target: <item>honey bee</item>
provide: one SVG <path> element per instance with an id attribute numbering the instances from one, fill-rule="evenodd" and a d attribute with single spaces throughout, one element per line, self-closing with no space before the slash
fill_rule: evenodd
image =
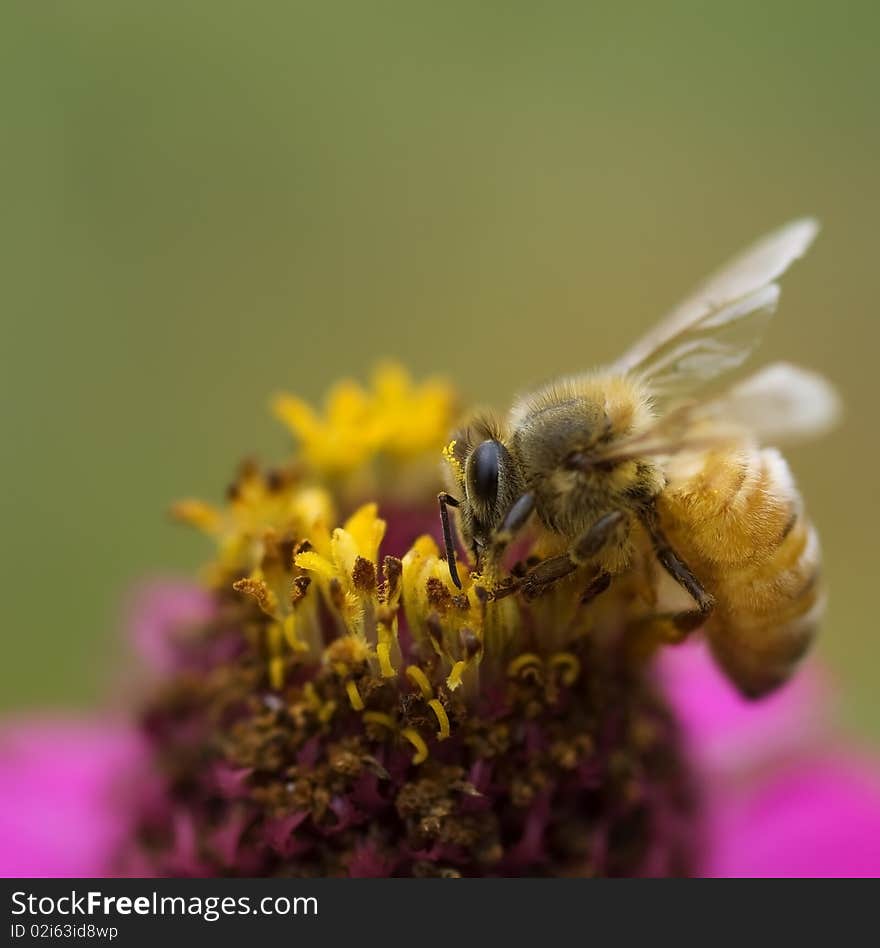
<path id="1" fill-rule="evenodd" d="M 606 368 L 553 382 L 517 400 L 504 422 L 480 414 L 464 426 L 445 451 L 453 493 L 441 493 L 439 501 L 451 579 L 460 587 L 448 508 L 457 508 L 460 534 L 479 574 L 499 578 L 506 549 L 527 523 L 555 543 L 557 550 L 517 579 L 502 580 L 529 600 L 541 595 L 562 579 L 584 570 L 583 602 L 594 600 L 621 577 L 643 568 L 646 560 L 663 568 L 652 572 L 655 588 L 667 573 L 687 595 L 668 618 L 683 635 L 702 626 L 718 664 L 743 694 L 757 698 L 785 682 L 812 640 L 823 608 L 818 539 L 778 445 L 826 431 L 838 415 L 838 398 L 830 385 L 814 373 L 780 362 L 725 388 L 709 384 L 741 365 L 753 350 L 780 297 L 777 279 L 807 250 L 819 230 L 815 221 L 801 218 L 764 237 L 707 280 L 621 358 Z"/>

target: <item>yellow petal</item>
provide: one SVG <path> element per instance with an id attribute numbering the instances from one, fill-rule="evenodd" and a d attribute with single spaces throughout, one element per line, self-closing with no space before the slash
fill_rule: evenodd
<path id="1" fill-rule="evenodd" d="M 333 523 L 335 519 L 333 502 L 329 492 L 322 488 L 314 487 L 303 487 L 296 491 L 290 506 L 294 516 L 303 526 L 304 534 L 314 543 L 314 532 L 321 530 L 327 535 L 329 541 L 329 525 Z"/>
<path id="2" fill-rule="evenodd" d="M 177 519 L 197 528 L 206 534 L 213 535 L 218 533 L 222 524 L 222 515 L 220 511 L 208 504 L 198 500 L 185 500 L 179 502 L 172 507 L 171 514 Z"/>
<path id="3" fill-rule="evenodd" d="M 368 410 L 368 401 L 367 396 L 363 389 L 353 381 L 344 380 L 332 388 L 327 397 L 327 419 L 329 427 L 351 426 L 363 420 Z"/>
<path id="4" fill-rule="evenodd" d="M 333 531 L 331 541 L 331 554 L 338 576 L 350 582 L 352 571 L 358 555 L 358 547 L 352 535 L 346 529 L 338 528 Z"/>
<path id="5" fill-rule="evenodd" d="M 373 372 L 372 385 L 379 399 L 387 403 L 394 404 L 404 402 L 412 387 L 412 381 L 410 375 L 403 366 L 396 362 L 389 360 L 379 364 Z"/>
<path id="6" fill-rule="evenodd" d="M 378 563 L 378 551 L 386 529 L 386 522 L 377 516 L 378 507 L 376 503 L 371 502 L 364 505 L 354 512 L 344 524 L 344 528 L 352 537 L 355 543 L 358 554 L 374 563 Z"/>
<path id="7" fill-rule="evenodd" d="M 295 565 L 302 569 L 316 573 L 328 580 L 333 578 L 337 575 L 337 571 L 334 565 L 328 559 L 313 551 L 306 551 L 296 555 L 294 559 Z"/>
<path id="8" fill-rule="evenodd" d="M 413 544 L 410 551 L 420 557 L 436 557 L 440 554 L 437 544 L 431 536 L 426 534 L 419 537 Z"/>
<path id="9" fill-rule="evenodd" d="M 272 410 L 276 417 L 286 425 L 295 436 L 303 440 L 307 440 L 311 438 L 319 431 L 320 425 L 317 415 L 308 403 L 294 396 L 286 394 L 279 394 L 272 401 Z"/>

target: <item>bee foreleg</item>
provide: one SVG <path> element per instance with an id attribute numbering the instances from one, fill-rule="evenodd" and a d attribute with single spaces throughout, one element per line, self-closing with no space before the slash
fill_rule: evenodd
<path id="1" fill-rule="evenodd" d="M 492 539 L 493 554 L 496 560 L 502 556 L 506 548 L 511 542 L 519 531 L 523 528 L 533 512 L 535 507 L 535 494 L 530 490 L 518 498 L 510 508 Z"/>
<path id="2" fill-rule="evenodd" d="M 448 567 L 451 579 L 457 588 L 462 589 L 462 584 L 457 571 L 455 551 L 455 545 L 448 513 L 448 507 L 460 507 L 460 502 L 451 495 L 445 492 L 441 492 L 438 497 L 444 541 Z"/>

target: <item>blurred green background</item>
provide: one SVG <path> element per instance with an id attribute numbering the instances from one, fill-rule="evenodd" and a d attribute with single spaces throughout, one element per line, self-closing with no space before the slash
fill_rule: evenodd
<path id="1" fill-rule="evenodd" d="M 421 374 L 442 370 L 471 398 L 505 404 L 515 389 L 611 358 L 711 268 L 759 233 L 805 211 L 819 215 L 826 229 L 809 258 L 792 272 L 761 359 L 788 358 L 822 370 L 839 383 L 849 408 L 844 428 L 825 441 L 790 453 L 824 537 L 832 606 L 820 648 L 842 686 L 844 717 L 866 734 L 880 738 L 876 581 L 877 547 L 878 261 L 880 10 L 876 3 L 382 3 L 259 4 L 104 2 L 7 2 L 0 13 L 2 353 L 2 630 L 0 697 L 3 709 L 96 704 L 112 679 L 127 589 L 141 576 L 191 573 L 209 551 L 205 541 L 166 520 L 167 505 L 182 494 L 218 498 L 243 453 L 279 457 L 287 438 L 266 410 L 267 397 L 282 386 L 316 399 L 341 374 L 363 376 L 378 357 L 396 355 Z"/>

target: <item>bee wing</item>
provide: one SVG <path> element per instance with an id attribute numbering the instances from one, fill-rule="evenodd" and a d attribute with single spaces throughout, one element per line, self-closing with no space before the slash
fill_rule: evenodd
<path id="1" fill-rule="evenodd" d="M 678 306 L 631 348 L 613 367 L 616 371 L 640 373 L 655 394 L 675 393 L 705 382 L 740 365 L 757 345 L 764 327 L 775 310 L 780 291 L 775 281 L 793 262 L 805 253 L 818 232 L 818 223 L 809 217 L 789 223 L 760 240 L 702 283 L 692 295 Z"/>
<path id="2" fill-rule="evenodd" d="M 840 399 L 831 384 L 820 375 L 786 363 L 776 363 L 760 370 L 716 397 L 700 402 L 683 403 L 658 419 L 647 431 L 618 443 L 598 460 L 611 460 L 642 456 L 670 456 L 687 450 L 704 450 L 724 444 L 752 442 L 778 446 L 819 436 L 832 428 L 840 415 Z"/>
<path id="3" fill-rule="evenodd" d="M 703 410 L 708 422 L 716 421 L 722 425 L 748 432 L 752 437 L 764 444 L 783 445 L 823 435 L 832 429 L 841 415 L 841 401 L 834 387 L 822 376 L 791 364 L 779 362 L 769 365 L 732 387 L 726 394 L 705 403 Z"/>

